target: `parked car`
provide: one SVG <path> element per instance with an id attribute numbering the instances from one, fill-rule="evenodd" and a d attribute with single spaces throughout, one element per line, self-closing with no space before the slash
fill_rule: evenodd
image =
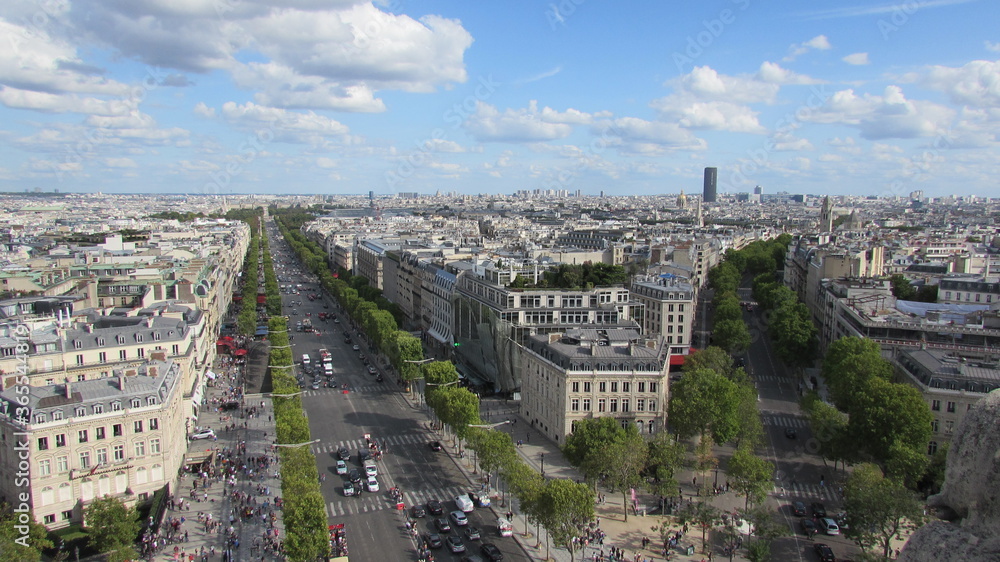
<path id="1" fill-rule="evenodd" d="M 817 528 L 815 524 L 812 519 L 804 518 L 800 520 L 803 533 L 807 536 L 811 536 L 817 534 Z"/>
<path id="2" fill-rule="evenodd" d="M 210 429 L 203 429 L 191 435 L 190 439 L 193 440 L 211 439 L 215 439 L 216 437 L 214 430 Z"/>
<path id="3" fill-rule="evenodd" d="M 833 551 L 830 546 L 822 543 L 815 543 L 814 546 L 814 550 L 818 557 L 821 562 L 836 562 L 836 559 L 834 555 Z"/>
<path id="4" fill-rule="evenodd" d="M 839 527 L 835 521 L 831 518 L 822 518 L 818 521 L 821 528 L 822 528 L 826 535 L 833 536 L 839 535 L 840 531 Z"/>

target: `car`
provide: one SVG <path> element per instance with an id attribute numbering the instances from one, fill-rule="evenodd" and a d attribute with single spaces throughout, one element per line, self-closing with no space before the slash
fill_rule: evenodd
<path id="1" fill-rule="evenodd" d="M 436 500 L 431 500 L 426 503 L 426 508 L 429 513 L 433 515 L 439 515 L 443 514 L 443 506 L 440 501 Z"/>
<path id="2" fill-rule="evenodd" d="M 456 510 L 451 512 L 450 515 L 451 521 L 457 526 L 468 526 L 468 519 L 464 512 Z"/>
<path id="3" fill-rule="evenodd" d="M 817 534 L 817 528 L 815 524 L 812 519 L 804 518 L 800 520 L 803 533 L 807 536 L 811 536 Z"/>
<path id="4" fill-rule="evenodd" d="M 422 506 L 418 505 L 414 505 L 411 509 L 411 516 L 415 518 L 422 518 L 426 516 L 427 510 Z"/>
<path id="5" fill-rule="evenodd" d="M 436 533 L 430 533 L 425 536 L 425 541 L 430 549 L 438 549 L 442 547 L 443 543 L 440 535 Z"/>
<path id="6" fill-rule="evenodd" d="M 373 366 L 369 365 L 367 368 L 368 373 L 372 375 L 376 374 L 377 371 L 376 370 Z"/>
<path id="7" fill-rule="evenodd" d="M 377 466 L 373 460 L 367 460 L 364 465 L 366 475 L 370 477 L 374 477 L 378 476 L 378 471 Z"/>
<path id="8" fill-rule="evenodd" d="M 463 512 L 468 513 L 474 511 L 475 507 L 471 499 L 466 495 L 461 495 L 454 498 L 454 502 L 457 508 Z"/>
<path id="9" fill-rule="evenodd" d="M 377 479 L 374 477 L 368 477 L 366 484 L 368 492 L 378 492 L 380 488 Z"/>
<path id="10" fill-rule="evenodd" d="M 836 562 L 835 556 L 831 547 L 825 544 L 821 543 L 816 543 L 813 548 L 818 557 L 821 562 Z"/>
<path id="11" fill-rule="evenodd" d="M 303 354 L 302 357 L 302 364 L 305 365 L 309 365 L 311 361 L 309 355 L 307 354 Z"/>
<path id="12" fill-rule="evenodd" d="M 191 435 L 190 439 L 192 440 L 215 439 L 216 437 L 214 430 L 210 429 L 203 429 Z"/>
<path id="13" fill-rule="evenodd" d="M 489 507 L 491 503 L 489 496 L 485 494 L 480 494 L 476 492 L 471 492 L 468 494 L 471 501 L 478 507 Z"/>
<path id="14" fill-rule="evenodd" d="M 791 504 L 791 510 L 794 516 L 801 517 L 805 517 L 807 514 L 807 509 L 805 504 L 801 501 L 796 501 Z"/>
<path id="15" fill-rule="evenodd" d="M 358 469 L 354 468 L 350 470 L 348 480 L 356 484 L 360 484 L 362 480 L 361 472 Z"/>
<path id="16" fill-rule="evenodd" d="M 836 522 L 839 527 L 842 531 L 848 530 L 850 528 L 848 518 L 846 512 L 841 512 L 834 515 L 833 518 Z"/>
<path id="17" fill-rule="evenodd" d="M 796 429 L 792 428 L 785 428 L 784 433 L 785 437 L 789 439 L 794 439 L 797 437 L 797 433 Z"/>
<path id="18" fill-rule="evenodd" d="M 451 531 L 451 527 L 450 522 L 445 517 L 440 517 L 435 519 L 435 526 L 437 530 L 443 533 L 447 533 Z"/>
<path id="19" fill-rule="evenodd" d="M 432 451 L 440 451 L 442 450 L 442 446 L 440 442 L 438 441 L 433 441 L 429 443 L 429 446 Z"/>
<path id="20" fill-rule="evenodd" d="M 350 482 L 345 482 L 343 485 L 343 493 L 345 497 L 354 496 L 355 494 L 355 489 L 354 485 Z"/>
<path id="21" fill-rule="evenodd" d="M 360 350 L 360 346 L 358 344 L 354 344 L 352 347 L 353 352 L 354 351 L 358 351 Z"/>
<path id="22" fill-rule="evenodd" d="M 318 381 L 314 381 L 311 385 L 310 389 L 311 388 L 313 390 L 319 390 L 320 388 L 320 384 Z"/>
<path id="23" fill-rule="evenodd" d="M 819 518 L 823 518 L 827 517 L 827 513 L 825 507 L 822 503 L 818 502 L 814 502 L 810 505 L 813 516 Z"/>
<path id="24" fill-rule="evenodd" d="M 346 475 L 348 472 L 348 468 L 346 462 L 343 460 L 338 459 L 336 462 L 336 473 L 339 475 Z"/>
<path id="25" fill-rule="evenodd" d="M 489 543 L 483 543 L 480 547 L 481 554 L 491 562 L 498 562 L 503 560 L 503 554 L 496 545 Z"/>
<path id="26" fill-rule="evenodd" d="M 449 549 L 453 554 L 457 554 L 465 552 L 466 548 L 459 537 L 455 535 L 449 535 L 445 541 Z"/>
<path id="27" fill-rule="evenodd" d="M 466 527 L 465 532 L 466 538 L 470 541 L 475 541 L 481 539 L 481 532 L 479 528 L 471 525 Z"/>
<path id="28" fill-rule="evenodd" d="M 344 341 L 345 344 L 351 344 L 352 340 L 349 338 L 345 338 Z"/>
<path id="29" fill-rule="evenodd" d="M 338 450 L 338 456 L 340 460 L 342 460 L 346 461 L 350 459 L 350 455 L 349 450 L 345 447 L 341 446 Z"/>
<path id="30" fill-rule="evenodd" d="M 358 452 L 359 462 L 363 465 L 366 460 L 370 459 L 372 453 L 367 449 L 359 449 Z"/>
<path id="31" fill-rule="evenodd" d="M 831 518 L 821 518 L 819 521 L 820 528 L 822 528 L 826 535 L 835 536 L 840 534 L 840 529 L 836 522 Z"/>

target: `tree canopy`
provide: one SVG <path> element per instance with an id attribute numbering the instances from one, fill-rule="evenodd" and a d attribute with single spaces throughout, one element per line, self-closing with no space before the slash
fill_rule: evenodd
<path id="1" fill-rule="evenodd" d="M 699 369 L 685 374 L 681 379 L 671 385 L 668 419 L 671 427 L 681 438 L 710 434 L 716 443 L 725 443 L 735 438 L 739 430 L 740 424 L 738 417 L 740 394 L 736 383 L 710 369 Z"/>

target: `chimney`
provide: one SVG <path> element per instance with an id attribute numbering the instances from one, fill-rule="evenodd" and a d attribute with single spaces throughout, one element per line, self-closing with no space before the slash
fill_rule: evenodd
<path id="1" fill-rule="evenodd" d="M 125 390 L 125 384 L 126 376 L 124 375 L 119 375 L 119 387 L 120 391 L 124 392 Z"/>
<path id="2" fill-rule="evenodd" d="M 150 328 L 153 326 L 153 322 L 154 320 L 153 316 L 148 316 L 146 319 L 146 327 Z"/>
<path id="3" fill-rule="evenodd" d="M 596 341 L 592 341 L 590 345 L 591 353 L 592 357 L 597 355 L 597 351 L 598 345 Z"/>
<path id="4" fill-rule="evenodd" d="M 65 382 L 64 388 L 65 396 L 68 400 L 72 398 L 72 390 L 70 380 L 67 378 Z"/>
<path id="5" fill-rule="evenodd" d="M 84 323 L 84 328 L 85 332 L 89 333 L 93 333 L 93 324 L 89 323 Z"/>
<path id="6" fill-rule="evenodd" d="M 628 347 L 629 354 L 630 356 L 634 356 L 635 355 L 636 347 L 636 343 L 634 342 L 629 342 Z"/>

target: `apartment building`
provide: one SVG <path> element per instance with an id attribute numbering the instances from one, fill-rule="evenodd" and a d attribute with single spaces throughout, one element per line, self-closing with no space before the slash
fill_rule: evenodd
<path id="1" fill-rule="evenodd" d="M 56 384 L 26 387 L 7 387 L 0 394 L 0 472 L 12 476 L 19 471 L 19 449 L 30 449 L 30 479 L 25 487 L 13 477 L 0 479 L 0 497 L 16 498 L 27 489 L 35 518 L 51 530 L 82 522 L 85 508 L 94 499 L 110 495 L 132 505 L 145 500 L 165 485 L 175 481 L 186 450 L 185 416 L 182 411 L 182 367 L 159 352 L 135 367 L 112 370 L 109 377 L 76 381 L 67 377 Z M 17 417 L 19 407 L 24 415 Z"/>
<path id="2" fill-rule="evenodd" d="M 939 283 L 938 302 L 949 304 L 990 304 L 1000 302 L 1000 277 L 985 277 L 978 275 L 952 274 L 941 279 Z"/>
<path id="3" fill-rule="evenodd" d="M 641 304 L 641 318 L 635 318 L 642 330 L 642 334 L 648 336 L 663 336 L 670 349 L 671 355 L 681 356 L 689 354 L 692 341 L 696 302 L 696 290 L 685 280 L 669 274 L 658 276 L 635 277 L 630 288 L 631 297 Z"/>
<path id="4" fill-rule="evenodd" d="M 638 330 L 596 326 L 528 336 L 524 342 L 521 379 L 524 396 L 520 406 L 522 416 L 548 438 L 562 446 L 578 420 L 605 417 L 617 418 L 624 428 L 633 424 L 641 434 L 652 434 L 665 428 L 669 381 L 670 350 L 662 337 L 649 338 L 641 336 Z"/>

